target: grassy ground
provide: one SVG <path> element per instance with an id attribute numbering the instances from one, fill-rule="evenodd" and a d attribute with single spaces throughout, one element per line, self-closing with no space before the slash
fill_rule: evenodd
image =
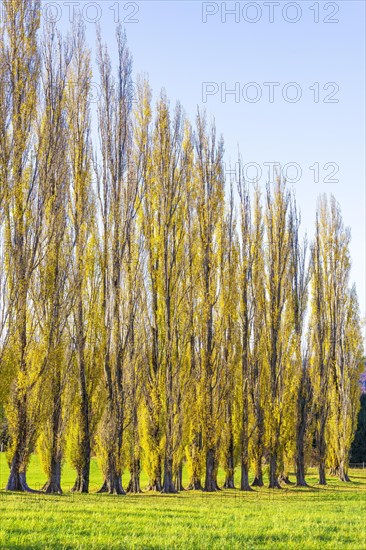
<path id="1" fill-rule="evenodd" d="M 352 483 L 344 484 L 331 477 L 327 488 L 317 488 L 315 471 L 309 472 L 308 481 L 314 486 L 309 489 L 297 489 L 293 487 L 279 491 L 264 488 L 248 494 L 230 490 L 211 495 L 199 492 L 182 492 L 178 495 L 167 496 L 150 494 L 121 497 L 102 495 L 74 495 L 68 492 L 74 481 L 74 472 L 65 465 L 63 473 L 64 496 L 24 495 L 0 491 L 0 548 L 68 549 L 73 548 L 203 549 L 225 548 L 230 549 L 332 549 L 366 550 L 366 470 L 351 470 Z M 28 481 L 30 486 L 39 488 L 45 480 L 36 457 L 33 457 L 28 472 Z M 8 471 L 4 454 L 0 454 L 0 488 L 5 487 Z M 91 485 L 95 491 L 101 483 L 101 477 L 95 461 L 92 462 Z"/>

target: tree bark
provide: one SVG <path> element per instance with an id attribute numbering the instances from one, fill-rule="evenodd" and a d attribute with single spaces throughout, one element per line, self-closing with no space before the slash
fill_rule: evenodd
<path id="1" fill-rule="evenodd" d="M 325 485 L 327 484 L 326 479 L 326 475 L 325 460 L 323 459 L 322 458 L 319 462 L 318 470 L 319 472 L 319 485 Z"/>
<path id="2" fill-rule="evenodd" d="M 48 480 L 42 489 L 45 493 L 50 494 L 62 494 L 61 483 L 61 457 L 51 457 L 51 472 L 50 476 Z"/>
<path id="3" fill-rule="evenodd" d="M 154 477 L 149 480 L 149 484 L 146 490 L 149 491 L 160 492 L 162 491 L 161 474 L 161 463 L 159 458 L 159 462 L 157 470 Z"/>
<path id="4" fill-rule="evenodd" d="M 305 479 L 305 463 L 303 453 L 298 448 L 296 459 L 296 486 L 301 487 L 308 487 L 308 485 Z"/>
<path id="5" fill-rule="evenodd" d="M 27 422 L 26 407 L 26 395 L 22 398 L 18 397 L 16 399 L 18 419 L 17 417 L 18 425 L 18 431 L 14 455 L 13 456 L 10 467 L 10 471 L 8 481 L 6 486 L 6 490 L 13 491 L 34 492 L 38 492 L 29 488 L 26 479 L 26 463 L 25 459 L 26 453 L 26 438 L 27 436 L 26 431 L 27 427 L 26 420 Z"/>
<path id="6" fill-rule="evenodd" d="M 234 440 L 233 435 L 231 430 L 230 432 L 230 438 L 227 452 L 226 475 L 225 481 L 223 487 L 225 489 L 235 489 L 234 478 L 235 463 L 234 462 Z"/>
<path id="7" fill-rule="evenodd" d="M 296 485 L 300 487 L 307 487 L 308 485 L 305 479 L 305 462 L 304 449 L 305 445 L 304 441 L 305 437 L 305 428 L 304 419 L 302 418 L 303 421 L 298 423 L 297 429 L 296 442 Z"/>
<path id="8" fill-rule="evenodd" d="M 138 458 L 134 458 L 131 463 L 130 474 L 130 480 L 126 490 L 127 493 L 137 493 L 135 494 L 142 493 L 142 491 L 140 485 L 140 476 L 141 468 L 140 461 Z"/>
<path id="9" fill-rule="evenodd" d="M 13 458 L 11 465 L 10 472 L 6 488 L 7 491 L 15 491 L 35 493 L 39 493 L 40 492 L 29 488 L 26 479 L 26 472 L 21 463 L 18 450 L 16 451 Z"/>
<path id="10" fill-rule="evenodd" d="M 262 462 L 262 458 L 263 457 L 258 454 L 256 458 L 255 465 L 255 474 L 254 479 L 252 483 L 252 487 L 263 487 L 264 485 L 263 479 Z"/>
<path id="11" fill-rule="evenodd" d="M 270 458 L 270 462 L 269 467 L 270 465 L 269 476 L 269 488 L 272 488 L 281 489 L 281 486 L 278 480 L 277 469 L 277 459 L 276 454 L 272 453 L 271 452 Z"/>
<path id="12" fill-rule="evenodd" d="M 248 463 L 247 461 L 243 462 L 242 460 L 241 469 L 241 481 L 240 490 L 245 491 L 253 491 L 253 490 L 250 485 L 249 480 L 249 470 Z"/>
<path id="13" fill-rule="evenodd" d="M 341 482 L 351 482 L 347 472 L 347 469 L 343 461 L 341 461 L 339 465 L 338 472 L 338 476 Z"/>
<path id="14" fill-rule="evenodd" d="M 182 460 L 179 464 L 175 473 L 175 487 L 177 490 L 178 491 L 182 491 L 184 490 L 183 483 L 183 465 Z"/>
<path id="15" fill-rule="evenodd" d="M 197 430 L 194 435 L 193 440 L 189 449 L 192 467 L 192 473 L 189 485 L 186 490 L 203 490 L 201 482 L 201 467 L 200 454 L 202 451 L 202 431 Z"/>
<path id="16" fill-rule="evenodd" d="M 177 491 L 174 485 L 173 478 L 173 459 L 167 456 L 166 455 L 164 462 L 164 477 L 163 482 L 162 493 L 170 493 L 174 494 L 178 492 Z"/>
<path id="17" fill-rule="evenodd" d="M 255 464 L 254 462 L 255 472 L 254 479 L 252 483 L 253 487 L 264 487 L 262 466 L 263 448 L 263 439 L 264 429 L 263 412 L 262 407 L 260 403 L 260 398 L 258 394 L 255 397 L 256 400 L 255 405 L 256 426 L 255 435 L 256 439 L 255 444 Z"/>
<path id="18" fill-rule="evenodd" d="M 198 477 L 192 476 L 191 479 L 189 486 L 188 485 L 187 490 L 203 490 L 203 489 L 200 478 Z"/>
<path id="19" fill-rule="evenodd" d="M 217 483 L 217 470 L 215 460 L 215 449 L 209 448 L 206 453 L 206 468 L 205 479 L 204 492 L 214 492 L 220 490 L 220 489 Z"/>
<path id="20" fill-rule="evenodd" d="M 51 455 L 50 474 L 49 478 L 43 487 L 42 490 L 49 494 L 62 494 L 61 483 L 62 457 L 61 441 L 62 427 L 61 394 L 61 386 L 59 372 L 57 372 L 54 382 L 53 407 L 51 423 L 52 441 Z"/>
<path id="21" fill-rule="evenodd" d="M 278 478 L 278 480 L 280 484 L 283 483 L 287 485 L 294 485 L 293 481 L 292 483 L 291 481 L 286 473 L 282 473 Z"/>

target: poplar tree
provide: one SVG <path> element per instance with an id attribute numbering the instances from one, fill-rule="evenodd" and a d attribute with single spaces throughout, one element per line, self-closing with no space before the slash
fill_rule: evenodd
<path id="1" fill-rule="evenodd" d="M 69 272 L 71 264 L 70 235 L 67 228 L 68 223 L 69 173 L 67 154 L 67 128 L 65 110 L 65 103 L 68 67 L 71 60 L 70 44 L 64 44 L 62 38 L 53 25 L 46 28 L 42 48 L 43 72 L 43 101 L 40 124 L 40 144 L 39 165 L 40 179 L 45 190 L 45 212 L 42 236 L 44 245 L 44 252 L 37 271 L 37 275 L 33 290 L 34 307 L 40 338 L 44 346 L 42 362 L 42 390 L 40 396 L 42 407 L 42 424 L 38 444 L 42 464 L 48 480 L 43 488 L 48 493 L 61 493 L 61 469 L 64 446 L 65 413 L 63 405 L 64 393 L 70 359 L 68 349 L 67 325 L 71 306 L 69 282 Z"/>
<path id="2" fill-rule="evenodd" d="M 265 282 L 264 232 L 263 216 L 260 191 L 257 186 L 254 191 L 253 204 L 253 218 L 250 243 L 251 263 L 250 292 L 252 313 L 251 318 L 250 359 L 251 363 L 249 373 L 249 388 L 253 418 L 253 433 L 250 439 L 252 461 L 254 465 L 254 479 L 252 485 L 260 487 L 264 485 L 263 480 L 262 459 L 263 461 L 265 432 L 264 419 L 264 381 L 264 364 L 266 337 L 266 305 Z"/>
<path id="3" fill-rule="evenodd" d="M 85 30 L 80 19 L 77 19 L 74 24 L 72 40 L 73 56 L 69 74 L 67 100 L 68 145 L 71 176 L 70 203 L 72 235 L 74 244 L 72 282 L 74 291 L 73 324 L 73 339 L 77 372 L 78 393 L 75 397 L 75 410 L 72 418 L 74 434 L 69 437 L 76 438 L 78 450 L 73 453 L 73 463 L 77 470 L 77 476 L 73 490 L 84 493 L 89 492 L 89 481 L 91 450 L 91 411 L 89 378 L 90 364 L 88 366 L 86 349 L 87 337 L 86 323 L 88 312 L 87 266 L 88 249 L 92 235 L 93 195 L 91 185 L 90 105 L 91 73 L 90 52 L 85 43 Z"/>
<path id="4" fill-rule="evenodd" d="M 295 430 L 295 445 L 296 479 L 297 486 L 307 486 L 305 479 L 305 461 L 306 441 L 310 420 L 310 411 L 312 391 L 309 373 L 308 354 L 308 344 L 304 335 L 306 313 L 308 301 L 308 289 L 310 274 L 306 261 L 307 249 L 307 242 L 305 238 L 301 245 L 299 237 L 300 217 L 297 211 L 295 200 L 292 200 L 290 218 L 290 312 L 293 329 L 292 354 L 295 365 L 294 381 L 297 387 L 294 392 L 295 400 L 294 418 L 296 419 Z"/>
<path id="5" fill-rule="evenodd" d="M 240 319 L 239 337 L 240 341 L 240 357 L 241 367 L 239 376 L 241 409 L 240 428 L 241 481 L 240 486 L 241 490 L 250 491 L 251 489 L 249 482 L 249 422 L 250 370 L 251 366 L 250 355 L 251 327 L 251 306 L 252 300 L 250 294 L 250 283 L 252 275 L 252 254 L 251 237 L 252 233 L 251 220 L 251 208 L 250 203 L 249 190 L 242 178 L 242 163 L 239 158 L 239 181 L 238 188 L 240 200 L 240 247 L 241 251 L 239 275 L 238 279 L 240 311 L 239 319 Z"/>
<path id="6" fill-rule="evenodd" d="M 289 265 L 289 246 L 288 219 L 290 200 L 290 196 L 284 182 L 278 178 L 272 191 L 268 183 L 266 194 L 265 226 L 268 245 L 266 249 L 266 341 L 266 359 L 268 371 L 267 376 L 269 391 L 267 413 L 267 444 L 269 452 L 269 488 L 281 488 L 278 479 L 278 463 L 280 451 L 283 410 L 285 402 L 286 336 L 285 306 L 287 301 Z"/>
<path id="7" fill-rule="evenodd" d="M 199 278 L 199 296 L 197 306 L 200 318 L 198 330 L 199 337 L 198 348 L 198 359 L 200 363 L 200 413 L 202 426 L 203 444 L 205 451 L 205 491 L 218 491 L 217 479 L 219 443 L 224 407 L 222 398 L 224 370 L 219 352 L 221 335 L 217 331 L 220 324 L 218 302 L 220 293 L 219 280 L 220 267 L 218 254 L 221 224 L 224 206 L 223 145 L 222 140 L 216 141 L 216 131 L 214 125 L 208 130 L 205 116 L 199 113 L 197 117 L 197 133 L 195 141 L 196 159 L 197 210 L 199 230 L 198 240 L 200 264 L 198 268 Z"/>
<path id="8" fill-rule="evenodd" d="M 131 144 L 131 126 L 130 115 L 131 111 L 132 89 L 131 75 L 132 61 L 122 29 L 118 26 L 117 31 L 118 65 L 116 78 L 113 77 L 111 62 L 106 47 L 102 43 L 99 34 L 98 61 L 102 92 L 99 107 L 99 129 L 102 154 L 102 172 L 99 176 L 99 191 L 103 228 L 102 266 L 103 286 L 102 307 L 104 320 L 103 339 L 104 372 L 106 388 L 106 405 L 99 434 L 103 470 L 105 481 L 101 491 L 117 494 L 124 494 L 122 483 L 122 458 L 123 430 L 126 418 L 125 406 L 126 398 L 126 373 L 127 365 L 132 359 L 129 347 L 131 342 L 135 304 L 130 270 L 136 270 L 132 252 L 132 227 L 136 214 L 136 204 L 138 191 L 137 180 L 130 166 Z"/>
<path id="9" fill-rule="evenodd" d="M 4 127 L 4 117 L 2 123 L 6 133 L 3 137 L 2 169 L 8 171 L 3 181 L 5 197 L 5 268 L 7 272 L 7 289 L 10 306 L 9 317 L 9 347 L 7 357 L 14 375 L 12 385 L 7 404 L 7 412 L 11 441 L 8 456 L 10 473 L 6 489 L 27 491 L 26 470 L 35 441 L 36 429 L 35 392 L 37 369 L 30 354 L 31 340 L 28 330 L 31 313 L 29 309 L 29 295 L 31 280 L 39 258 L 39 241 L 44 211 L 43 197 L 40 191 L 38 174 L 36 133 L 37 101 L 40 73 L 40 55 L 37 35 L 40 24 L 40 1 L 15 0 L 4 4 L 3 9 L 4 16 L 2 44 L 3 59 L 7 68 L 2 78 L 2 93 L 6 95 L 10 116 Z"/>

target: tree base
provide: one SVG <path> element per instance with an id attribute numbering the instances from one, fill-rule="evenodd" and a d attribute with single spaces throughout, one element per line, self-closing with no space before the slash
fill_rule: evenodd
<path id="1" fill-rule="evenodd" d="M 54 481 L 49 481 L 42 487 L 42 491 L 46 493 L 47 494 L 57 494 L 62 495 L 63 493 L 61 487 L 59 483 Z"/>
<path id="2" fill-rule="evenodd" d="M 138 477 L 134 477 L 132 478 L 131 478 L 128 485 L 126 489 L 126 493 L 131 494 L 141 494 L 142 492 L 140 485 L 140 481 Z"/>
<path id="3" fill-rule="evenodd" d="M 178 491 L 174 488 L 176 487 L 170 487 L 166 488 L 163 488 L 161 492 L 161 494 L 178 494 Z"/>
<path id="4" fill-rule="evenodd" d="M 162 491 L 162 487 L 161 484 L 156 482 L 155 484 L 150 484 L 146 487 L 146 491 L 157 492 L 161 493 L 160 492 Z"/>
<path id="5" fill-rule="evenodd" d="M 102 486 L 97 492 L 99 494 L 108 493 L 106 494 L 115 495 L 126 495 L 126 493 L 122 486 L 121 476 L 117 476 L 111 480 L 105 480 Z"/>
<path id="6" fill-rule="evenodd" d="M 275 480 L 271 482 L 270 481 L 269 488 L 272 489 L 282 489 L 282 488 L 279 482 L 277 481 L 279 480 Z"/>
<path id="7" fill-rule="evenodd" d="M 13 472 L 10 473 L 6 487 L 6 491 L 24 492 L 40 494 L 42 492 L 37 490 L 31 489 L 28 485 L 26 481 L 26 473 Z"/>
<path id="8" fill-rule="evenodd" d="M 304 480 L 298 480 L 295 485 L 295 487 L 309 487 L 308 483 Z"/>
<path id="9" fill-rule="evenodd" d="M 255 477 L 251 485 L 253 487 L 263 487 L 264 485 L 264 483 L 262 477 Z"/>
<path id="10" fill-rule="evenodd" d="M 343 482 L 347 482 L 351 483 L 351 480 L 347 474 L 343 473 L 344 474 L 339 473 L 338 476 L 339 480 Z"/>
<path id="11" fill-rule="evenodd" d="M 210 483 L 206 483 L 203 489 L 204 492 L 214 492 L 221 491 L 221 490 L 216 481 L 211 481 Z"/>
<path id="12" fill-rule="evenodd" d="M 226 479 L 222 487 L 224 489 L 235 489 L 234 478 L 232 477 L 230 477 Z"/>
<path id="13" fill-rule="evenodd" d="M 191 482 L 187 488 L 187 490 L 193 490 L 202 491 L 203 489 L 201 482 L 199 479 L 194 479 L 196 480 L 191 480 Z"/>
<path id="14" fill-rule="evenodd" d="M 74 486 L 72 487 L 71 492 L 76 493 L 87 494 L 89 491 L 89 483 L 85 480 L 83 480 L 78 477 L 75 482 Z"/>
<path id="15" fill-rule="evenodd" d="M 289 477 L 284 475 L 280 475 L 278 480 L 280 484 L 281 483 L 284 483 L 286 485 L 294 485 L 294 483 L 290 481 Z"/>

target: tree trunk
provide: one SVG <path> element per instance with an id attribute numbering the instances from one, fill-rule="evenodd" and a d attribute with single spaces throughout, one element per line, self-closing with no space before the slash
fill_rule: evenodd
<path id="1" fill-rule="evenodd" d="M 327 484 L 326 479 L 326 475 L 325 460 L 321 459 L 319 462 L 319 468 L 318 466 L 319 476 L 319 485 L 325 485 Z"/>
<path id="2" fill-rule="evenodd" d="M 127 493 L 142 493 L 142 491 L 140 485 L 140 474 L 141 470 L 140 461 L 138 458 L 132 460 L 130 471 L 130 480 L 126 490 Z"/>
<path id="3" fill-rule="evenodd" d="M 109 494 L 120 495 L 124 495 L 126 494 L 123 488 L 122 484 L 122 480 L 121 476 L 115 473 L 114 475 L 109 477 L 110 478 L 106 480 Z"/>
<path id="4" fill-rule="evenodd" d="M 277 468 L 277 458 L 275 454 L 271 452 L 270 459 L 269 482 L 269 488 L 274 488 L 281 489 L 281 485 L 278 481 Z"/>
<path id="5" fill-rule="evenodd" d="M 226 476 L 225 481 L 223 485 L 223 489 L 235 489 L 234 478 L 234 469 L 230 469 L 227 473 Z"/>
<path id="6" fill-rule="evenodd" d="M 186 490 L 203 490 L 201 482 L 201 465 L 200 454 L 202 450 L 202 431 L 196 431 L 191 445 L 189 450 L 192 467 L 192 473 L 189 485 Z"/>
<path id="7" fill-rule="evenodd" d="M 262 408 L 259 402 L 259 396 L 255 396 L 257 401 L 255 407 L 256 425 L 255 458 L 255 471 L 254 480 L 252 486 L 260 487 L 264 487 L 262 466 L 263 448 L 263 436 L 264 430 L 263 413 Z"/>
<path id="8" fill-rule="evenodd" d="M 249 442 L 248 437 L 248 409 L 247 411 L 248 403 L 246 398 L 244 401 L 244 406 L 246 410 L 242 420 L 241 449 L 241 477 L 240 490 L 245 491 L 252 491 L 249 481 L 249 459 L 248 446 Z"/>
<path id="9" fill-rule="evenodd" d="M 215 449 L 209 448 L 206 453 L 206 467 L 205 480 L 204 491 L 209 492 L 214 492 L 220 490 L 217 483 L 217 470 L 215 462 Z"/>
<path id="10" fill-rule="evenodd" d="M 61 457 L 51 457 L 51 472 L 50 476 L 48 480 L 42 489 L 45 493 L 50 494 L 62 494 L 61 483 Z"/>
<path id="11" fill-rule="evenodd" d="M 305 430 L 298 426 L 298 429 L 296 445 L 296 485 L 300 487 L 307 487 L 308 485 L 305 479 L 305 468 L 304 445 L 304 440 Z"/>
<path id="12" fill-rule="evenodd" d="M 346 466 L 345 465 L 343 461 L 341 461 L 339 465 L 338 472 L 338 476 L 341 482 L 349 482 L 351 481 L 348 475 Z"/>
<path id="13" fill-rule="evenodd" d="M 234 440 L 232 432 L 230 432 L 230 439 L 228 448 L 227 453 L 226 472 L 226 476 L 225 481 L 223 487 L 225 489 L 235 489 L 234 480 L 234 472 L 235 468 L 234 459 Z"/>
<path id="14" fill-rule="evenodd" d="M 21 462 L 19 458 L 19 453 L 20 452 L 16 451 L 13 458 L 11 465 L 10 472 L 6 488 L 7 491 L 19 491 L 24 492 L 39 493 L 39 491 L 34 490 L 30 489 L 26 481 L 26 471 L 22 467 Z"/>
<path id="15" fill-rule="evenodd" d="M 156 478 L 152 480 L 151 480 L 149 484 L 146 489 L 147 491 L 160 492 L 162 491 L 162 487 L 161 480 L 160 478 Z"/>
<path id="16" fill-rule="evenodd" d="M 294 485 L 294 483 L 290 481 L 290 480 L 287 473 L 282 473 L 278 478 L 279 483 L 283 483 L 287 485 Z"/>
<path id="17" fill-rule="evenodd" d="M 263 479 L 262 464 L 262 458 L 263 457 L 258 454 L 256 458 L 255 465 L 255 475 L 254 479 L 252 483 L 252 487 L 263 487 L 264 485 Z"/>
<path id="18" fill-rule="evenodd" d="M 249 469 L 248 462 L 246 461 L 242 461 L 241 466 L 241 479 L 240 490 L 245 491 L 253 491 L 253 490 L 250 485 L 249 480 Z"/>
<path id="19" fill-rule="evenodd" d="M 192 476 L 190 482 L 189 487 L 188 485 L 187 490 L 203 490 L 203 489 L 200 478 L 198 477 Z"/>
<path id="20" fill-rule="evenodd" d="M 175 486 L 177 490 L 178 491 L 182 491 L 184 490 L 183 483 L 183 465 L 182 460 L 179 464 L 177 469 L 175 473 Z"/>
<path id="21" fill-rule="evenodd" d="M 170 493 L 174 494 L 178 492 L 177 491 L 174 485 L 173 480 L 173 459 L 169 457 L 166 456 L 164 462 L 164 474 L 163 487 L 161 492 L 164 493 Z"/>
<path id="22" fill-rule="evenodd" d="M 305 357 L 302 361 L 302 369 L 300 383 L 297 396 L 297 412 L 296 435 L 296 485 L 300 487 L 307 487 L 308 485 L 305 479 L 305 439 L 308 417 L 308 409 L 312 394 L 312 389 L 307 367 L 307 360 Z"/>
<path id="23" fill-rule="evenodd" d="M 35 492 L 39 492 L 32 489 L 30 489 L 26 481 L 26 467 L 25 463 L 26 445 L 26 431 L 27 427 L 26 420 L 26 396 L 22 398 L 16 397 L 18 431 L 15 450 L 11 463 L 9 478 L 6 486 L 6 490 L 12 491 Z"/>
<path id="24" fill-rule="evenodd" d="M 85 493 L 89 493 L 89 485 L 90 463 L 91 454 L 90 443 L 89 439 L 83 442 L 82 447 L 82 466 L 77 473 L 77 477 L 74 485 L 71 491 L 74 492 Z"/>
<path id="25" fill-rule="evenodd" d="M 54 378 L 53 410 L 51 422 L 52 440 L 50 474 L 49 478 L 43 487 L 42 490 L 49 494 L 62 494 L 61 483 L 62 457 L 61 443 L 62 425 L 61 397 L 61 387 L 59 373 L 58 371 L 55 380 Z"/>
<path id="26" fill-rule="evenodd" d="M 304 457 L 302 453 L 298 450 L 296 458 L 296 486 L 301 487 L 308 487 L 308 485 L 305 479 L 305 466 Z"/>
<path id="27" fill-rule="evenodd" d="M 97 492 L 101 493 L 108 492 L 109 494 L 120 495 L 124 495 L 126 494 L 123 488 L 122 483 L 122 476 L 119 468 L 118 467 L 119 459 L 118 455 L 116 458 L 115 452 L 119 453 L 120 449 L 121 441 L 121 429 L 119 428 L 117 436 L 117 449 L 111 449 L 108 454 L 107 468 L 105 472 L 105 479 L 101 489 Z"/>
<path id="28" fill-rule="evenodd" d="M 162 491 L 161 474 L 161 465 L 160 460 L 159 458 L 159 463 L 154 477 L 149 480 L 149 484 L 146 490 L 149 491 L 160 492 Z"/>

